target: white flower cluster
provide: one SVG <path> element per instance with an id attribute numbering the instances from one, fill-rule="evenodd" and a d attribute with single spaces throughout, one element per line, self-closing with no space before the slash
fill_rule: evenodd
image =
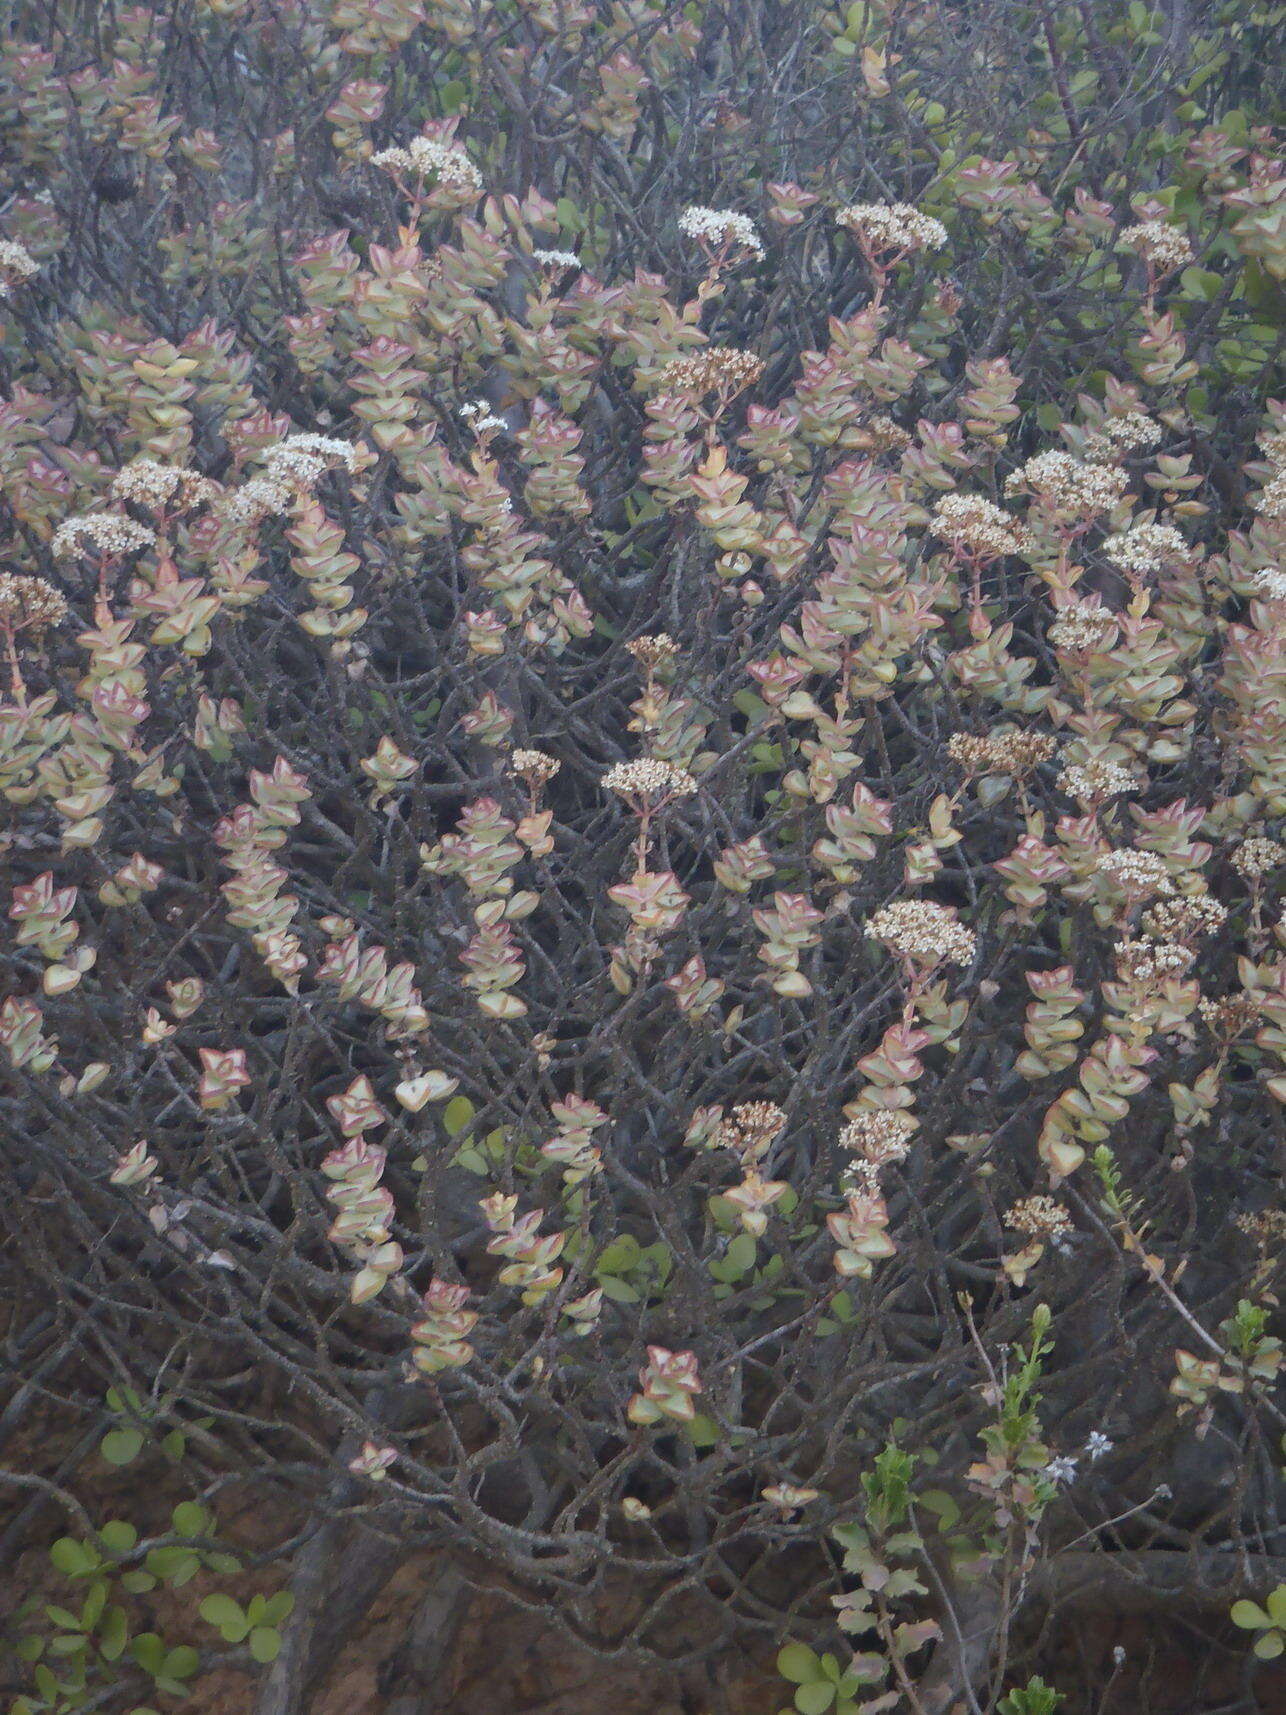
<path id="1" fill-rule="evenodd" d="M 894 902 L 872 913 L 866 928 L 867 936 L 879 941 L 892 952 L 919 965 L 931 967 L 944 963 L 966 966 L 972 961 L 976 950 L 976 935 L 957 920 L 954 910 L 927 900 L 903 900 Z"/>
<path id="2" fill-rule="evenodd" d="M 1286 469 L 1286 430 L 1277 430 L 1265 434 L 1258 443 L 1265 461 L 1278 470 Z"/>
<path id="3" fill-rule="evenodd" d="M 1196 955 L 1192 949 L 1176 944 L 1133 939 L 1116 942 L 1114 951 L 1121 980 L 1147 985 L 1157 985 L 1186 976 Z"/>
<path id="4" fill-rule="evenodd" d="M 121 469 L 113 480 L 110 491 L 113 498 L 132 501 L 155 510 L 161 509 L 177 497 L 183 507 L 189 507 L 214 498 L 218 491 L 215 484 L 198 473 L 179 466 L 165 464 L 149 459 L 137 459 Z"/>
<path id="5" fill-rule="evenodd" d="M 681 232 L 712 249 L 727 246 L 745 251 L 755 256 L 763 256 L 762 241 L 752 220 L 746 215 L 728 210 L 717 210 L 697 205 L 686 207 L 678 223 Z"/>
<path id="6" fill-rule="evenodd" d="M 234 524 L 256 524 L 266 517 L 283 514 L 290 506 L 291 492 L 282 482 L 263 477 L 254 477 L 220 496 L 213 508 L 215 515 L 223 521 Z"/>
<path id="7" fill-rule="evenodd" d="M 1272 478 L 1260 492 L 1253 502 L 1254 509 L 1264 517 L 1275 520 L 1286 518 L 1286 470 L 1277 470 Z"/>
<path id="8" fill-rule="evenodd" d="M 418 135 L 405 147 L 389 147 L 370 156 L 371 164 L 394 174 L 424 178 L 435 174 L 448 189 L 480 195 L 486 187 L 483 177 L 464 149 L 457 145 Z"/>
<path id="9" fill-rule="evenodd" d="M 1060 773 L 1057 783 L 1063 791 L 1083 802 L 1099 801 L 1137 790 L 1137 783 L 1129 769 L 1119 763 L 1101 758 L 1095 758 L 1083 763 L 1067 765 Z"/>
<path id="10" fill-rule="evenodd" d="M 263 456 L 270 480 L 292 482 L 303 488 L 311 487 L 336 462 L 341 463 L 351 472 L 356 468 L 358 455 L 355 447 L 346 441 L 314 433 L 298 433 L 266 449 Z"/>
<path id="11" fill-rule="evenodd" d="M 664 795 L 668 797 L 690 796 L 698 790 L 698 782 L 688 771 L 658 759 L 641 759 L 615 765 L 603 776 L 602 784 L 608 789 L 624 796 L 641 796 Z"/>
<path id="12" fill-rule="evenodd" d="M 474 401 L 461 406 L 458 411 L 459 417 L 479 436 L 497 432 L 507 432 L 507 426 L 504 419 L 493 413 L 485 401 Z"/>
<path id="13" fill-rule="evenodd" d="M 887 204 L 856 204 L 847 206 L 837 211 L 836 222 L 865 242 L 871 250 L 907 252 L 939 250 L 947 243 L 948 233 L 942 222 L 905 203 Z"/>
<path id="14" fill-rule="evenodd" d="M 1181 229 L 1158 220 L 1148 220 L 1121 230 L 1120 243 L 1136 250 L 1150 265 L 1156 274 L 1168 274 L 1186 266 L 1193 261 L 1193 251 L 1186 235 Z"/>
<path id="15" fill-rule="evenodd" d="M 1259 880 L 1286 862 L 1286 847 L 1276 840 L 1263 836 L 1251 836 L 1244 841 L 1231 856 L 1232 866 L 1246 879 Z"/>
<path id="16" fill-rule="evenodd" d="M 1127 848 L 1103 853 L 1097 860 L 1096 869 L 1123 890 L 1140 898 L 1174 891 L 1166 861 L 1159 854 Z"/>
<path id="17" fill-rule="evenodd" d="M 1251 586 L 1256 592 L 1267 600 L 1277 601 L 1286 600 L 1286 572 L 1274 568 L 1258 571 L 1251 580 Z"/>
<path id="18" fill-rule="evenodd" d="M 1005 487 L 1006 494 L 1013 495 L 1026 491 L 1037 496 L 1061 512 L 1074 515 L 1094 515 L 1107 510 L 1120 499 L 1128 481 L 1126 473 L 1110 466 L 1081 462 L 1065 452 L 1054 450 L 1035 455 L 1008 478 Z"/>
<path id="19" fill-rule="evenodd" d="M 39 265 L 22 244 L 14 240 L 0 239 L 0 299 L 8 298 L 14 285 L 23 283 L 34 276 L 39 270 Z"/>
<path id="20" fill-rule="evenodd" d="M 511 760 L 511 772 L 525 779 L 533 786 L 543 785 L 553 778 L 561 769 L 561 761 L 539 750 L 519 748 L 514 750 Z"/>
<path id="21" fill-rule="evenodd" d="M 1108 536 L 1102 545 L 1105 556 L 1124 572 L 1140 577 L 1158 572 L 1167 564 L 1182 563 L 1189 558 L 1191 550 L 1179 531 L 1172 526 L 1145 522 L 1132 525 L 1125 531 Z"/>
<path id="22" fill-rule="evenodd" d="M 54 534 L 51 545 L 53 553 L 59 557 L 75 557 L 92 548 L 105 555 L 123 555 L 138 551 L 152 545 L 156 539 L 154 532 L 122 514 L 103 512 L 80 515 L 65 521 Z"/>
<path id="23" fill-rule="evenodd" d="M 579 258 L 573 253 L 567 251 L 554 249 L 535 249 L 532 253 L 532 259 L 539 266 L 554 269 L 581 269 L 582 265 Z"/>
<path id="24" fill-rule="evenodd" d="M 1208 894 L 1197 894 L 1163 899 L 1143 914 L 1142 928 L 1149 937 L 1160 942 L 1185 944 L 1202 936 L 1218 932 L 1226 922 L 1229 913 L 1221 903 Z"/>
<path id="25" fill-rule="evenodd" d="M 1073 601 L 1063 608 L 1049 628 L 1049 640 L 1056 649 L 1072 654 L 1090 654 L 1104 650 L 1116 637 L 1118 623 L 1109 611 L 1086 602 Z"/>
<path id="26" fill-rule="evenodd" d="M 995 558 L 1021 552 L 1027 542 L 1026 534 L 1004 510 L 982 497 L 952 493 L 938 502 L 931 519 L 932 528 L 937 535 L 977 556 Z"/>
<path id="27" fill-rule="evenodd" d="M 1084 443 L 1086 457 L 1095 461 L 1114 458 L 1125 452 L 1152 450 L 1162 439 L 1162 429 L 1145 413 L 1131 410 L 1106 419 L 1097 431 L 1088 435 Z"/>
<path id="28" fill-rule="evenodd" d="M 863 1112 L 846 1124 L 840 1133 L 839 1140 L 841 1147 L 860 1156 L 870 1163 L 879 1165 L 904 1159 L 916 1128 L 914 1118 L 900 1110 L 889 1109 Z"/>

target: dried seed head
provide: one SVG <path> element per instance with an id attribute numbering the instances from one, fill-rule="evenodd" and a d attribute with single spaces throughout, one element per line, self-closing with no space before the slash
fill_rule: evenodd
<path id="1" fill-rule="evenodd" d="M 947 749 L 952 758 L 967 775 L 1003 774 L 1018 778 L 1024 776 L 1054 755 L 1057 744 L 1052 736 L 1035 732 L 1021 732 L 1011 730 L 988 735 L 954 734 L 948 739 Z"/>
<path id="2" fill-rule="evenodd" d="M 603 786 L 623 796 L 657 796 L 676 797 L 693 795 L 698 789 L 698 783 L 688 771 L 658 759 L 642 759 L 615 765 L 603 776 Z"/>
<path id="3" fill-rule="evenodd" d="M 60 622 L 68 611 L 67 602 L 60 592 L 42 578 L 22 574 L 0 573 L 0 625 L 13 632 L 28 630 L 37 631 Z"/>
<path id="4" fill-rule="evenodd" d="M 732 348 L 710 348 L 675 359 L 665 365 L 658 378 L 659 389 L 666 394 L 687 394 L 698 399 L 716 391 L 728 397 L 757 381 L 765 370 L 763 360 L 749 352 Z"/>
<path id="5" fill-rule="evenodd" d="M 1020 1200 L 1011 1206 L 1004 1217 L 1004 1224 L 1011 1229 L 1041 1240 L 1054 1240 L 1073 1230 L 1073 1224 L 1066 1208 L 1047 1195 L 1035 1194 Z"/>
<path id="6" fill-rule="evenodd" d="M 666 632 L 637 638 L 626 644 L 627 651 L 649 672 L 672 663 L 677 655 L 677 645 Z"/>

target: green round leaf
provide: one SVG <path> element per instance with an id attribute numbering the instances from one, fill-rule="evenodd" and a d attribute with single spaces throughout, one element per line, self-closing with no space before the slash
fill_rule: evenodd
<path id="1" fill-rule="evenodd" d="M 1252 1647 L 1253 1654 L 1260 1659 L 1265 1660 L 1277 1659 L 1286 1649 L 1286 1637 L 1280 1631 L 1272 1630 L 1257 1639 Z"/>
<path id="2" fill-rule="evenodd" d="M 232 1642 L 239 1642 L 245 1635 L 249 1625 L 247 1617 L 240 1604 L 226 1594 L 214 1593 L 204 1598 L 199 1605 L 199 1613 L 205 1621 L 219 1630 Z M 237 1632 L 235 1638 L 229 1634 L 233 1631 Z"/>
<path id="3" fill-rule="evenodd" d="M 144 1445 L 144 1437 L 141 1431 L 134 1428 L 124 1428 L 115 1430 L 106 1435 L 100 1445 L 100 1451 L 103 1457 L 108 1463 L 118 1467 L 131 1463 L 138 1455 Z"/>
<path id="4" fill-rule="evenodd" d="M 835 1697 L 835 1686 L 828 1681 L 818 1681 L 798 1687 L 794 1700 L 799 1715 L 823 1715 L 830 1709 Z"/>
<path id="5" fill-rule="evenodd" d="M 81 1576 L 95 1569 L 98 1559 L 87 1546 L 73 1539 L 65 1537 L 56 1540 L 49 1551 L 51 1561 L 57 1570 L 68 1576 Z"/>
<path id="6" fill-rule="evenodd" d="M 197 1651 L 189 1646 L 179 1646 L 165 1654 L 163 1668 L 164 1676 L 169 1679 L 184 1680 L 195 1674 L 199 1665 L 199 1657 Z"/>
<path id="7" fill-rule="evenodd" d="M 101 1527 L 99 1534 L 105 1546 L 116 1554 L 126 1554 L 136 1545 L 138 1538 L 138 1531 L 129 1521 L 119 1520 L 110 1520 Z"/>
<path id="8" fill-rule="evenodd" d="M 259 1626 L 253 1629 L 249 1636 L 249 1651 L 255 1661 L 265 1665 L 275 1659 L 281 1647 L 281 1635 L 275 1628 Z"/>
<path id="9" fill-rule="evenodd" d="M 1230 1616 L 1234 1624 L 1243 1629 L 1261 1629 L 1272 1624 L 1269 1615 L 1254 1602 L 1247 1600 L 1238 1600 L 1231 1609 Z"/>
<path id="10" fill-rule="evenodd" d="M 804 1684 L 816 1679 L 820 1670 L 815 1653 L 804 1644 L 792 1643 L 787 1645 L 779 1652 L 776 1665 L 779 1673 L 786 1679 L 796 1684 Z"/>
<path id="11" fill-rule="evenodd" d="M 100 1653 L 108 1662 L 117 1660 L 123 1652 L 128 1638 L 128 1623 L 124 1609 L 118 1606 L 112 1606 L 107 1611 L 100 1630 L 98 1644 Z"/>

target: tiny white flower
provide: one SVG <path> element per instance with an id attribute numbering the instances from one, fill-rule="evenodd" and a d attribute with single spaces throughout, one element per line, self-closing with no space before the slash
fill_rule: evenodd
<path id="1" fill-rule="evenodd" d="M 1044 1468 L 1043 1474 L 1052 1482 L 1056 1484 L 1069 1483 L 1075 1479 L 1078 1463 L 1076 1458 L 1069 1456 L 1059 1456 L 1050 1460 Z"/>
<path id="2" fill-rule="evenodd" d="M 1100 1431 L 1096 1430 L 1091 1432 L 1086 1441 L 1084 1451 L 1092 1463 L 1110 1452 L 1114 1446 L 1113 1440 Z"/>

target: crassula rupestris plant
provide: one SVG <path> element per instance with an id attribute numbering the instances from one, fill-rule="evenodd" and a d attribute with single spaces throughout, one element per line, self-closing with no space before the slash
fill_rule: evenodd
<path id="1" fill-rule="evenodd" d="M 139 1379 L 182 1352 L 180 1398 L 232 1465 L 329 1519 L 334 1560 L 300 1578 L 281 1671 L 299 1708 L 327 1647 L 307 1645 L 348 1557 L 378 1565 L 396 1539 L 434 1545 L 606 1652 L 696 1662 L 738 1642 L 776 1649 L 798 1710 L 1046 1709 L 1024 1618 L 1075 1591 L 1276 1615 L 1283 1573 L 1279 1298 L 1286 1051 L 1286 412 L 1270 369 L 1285 268 L 1280 155 L 1234 101 L 1265 20 L 1244 22 L 1221 78 L 1204 76 L 1226 7 L 1166 54 L 1161 113 L 1118 167 L 1096 84 L 1067 80 L 1064 24 L 1037 5 L 1049 65 L 1038 75 L 960 22 L 989 102 L 1026 77 L 1035 118 L 967 147 L 936 6 L 750 7 L 744 40 L 715 7 L 205 2 L 179 21 L 128 8 L 81 64 L 73 6 L 49 37 L 27 13 L 0 53 L 15 155 L 0 225 L 0 853 L 5 867 L 0 1122 L 15 1349 L 34 1367 L 47 1323 L 96 1319 L 89 1366 Z M 1131 58 L 1153 25 L 1107 5 L 1082 69 L 1144 104 Z M 794 43 L 799 133 L 764 105 L 759 68 Z M 719 98 L 695 144 L 678 89 Z M 262 1376 L 290 1390 L 275 1416 L 249 1403 Z"/>

